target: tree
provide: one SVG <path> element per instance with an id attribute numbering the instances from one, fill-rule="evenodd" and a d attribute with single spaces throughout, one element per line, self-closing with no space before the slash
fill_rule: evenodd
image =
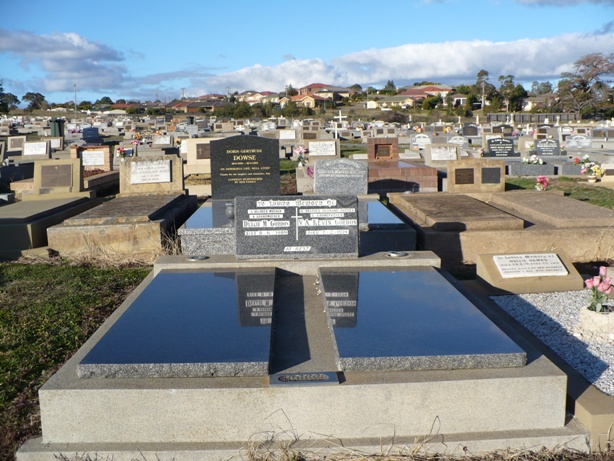
<path id="1" fill-rule="evenodd" d="M 498 79 L 500 85 L 499 92 L 503 98 L 506 108 L 509 113 L 510 110 L 510 100 L 512 93 L 514 90 L 514 75 L 507 75 L 505 76 L 501 75 Z"/>
<path id="2" fill-rule="evenodd" d="M 49 105 L 42 94 L 38 93 L 28 92 L 21 98 L 23 102 L 27 102 L 29 103 L 26 110 L 30 112 L 36 110 L 46 109 Z"/>
<path id="3" fill-rule="evenodd" d="M 110 97 L 106 96 L 98 100 L 93 104 L 96 106 L 106 106 L 113 105 L 113 102 Z"/>
<path id="4" fill-rule="evenodd" d="M 570 110 L 580 115 L 584 110 L 596 107 L 599 103 L 607 101 L 607 99 L 611 90 L 607 83 L 607 80 L 602 80 L 602 76 L 614 74 L 614 54 L 606 55 L 602 53 L 592 53 L 579 58 L 574 64 L 575 72 L 566 72 L 561 74 L 561 79 L 558 84 L 557 92 L 564 110 Z"/>
<path id="5" fill-rule="evenodd" d="M 422 101 L 422 109 L 425 110 L 431 110 L 436 108 L 442 101 L 441 97 L 437 95 L 438 96 L 429 96 Z"/>
<path id="6" fill-rule="evenodd" d="M 10 93 L 5 93 L 3 86 L 3 81 L 0 81 L 0 113 L 7 114 L 9 111 L 17 108 L 20 101 L 14 94 Z"/>
<path id="7" fill-rule="evenodd" d="M 126 104 L 126 100 L 124 99 L 118 99 L 116 102 L 116 104 Z"/>
<path id="8" fill-rule="evenodd" d="M 396 90 L 396 87 L 393 81 L 392 80 L 388 80 L 384 88 L 383 89 L 387 91 L 394 90 Z"/>
<path id="9" fill-rule="evenodd" d="M 356 92 L 361 92 L 363 91 L 362 86 L 358 84 L 355 84 L 351 86 L 348 88 Z"/>
<path id="10" fill-rule="evenodd" d="M 89 110 L 92 108 L 92 104 L 90 101 L 84 100 L 79 103 L 78 106 L 77 106 L 79 110 Z"/>
<path id="11" fill-rule="evenodd" d="M 441 85 L 441 83 L 429 81 L 424 81 L 420 82 L 414 82 L 413 86 L 426 86 L 433 85 L 438 86 L 436 85 Z"/>
<path id="12" fill-rule="evenodd" d="M 290 83 L 286 88 L 286 97 L 290 97 L 298 95 L 298 90 L 294 89 L 292 85 Z"/>

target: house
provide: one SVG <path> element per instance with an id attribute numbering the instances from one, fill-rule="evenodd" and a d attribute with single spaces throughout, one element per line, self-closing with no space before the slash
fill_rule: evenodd
<path id="1" fill-rule="evenodd" d="M 302 106 L 312 108 L 318 107 L 327 101 L 327 99 L 311 94 L 299 94 L 289 98 L 287 97 L 281 98 L 279 102 L 281 107 L 284 107 L 291 101 L 295 102 L 298 106 Z"/>
<path id="2" fill-rule="evenodd" d="M 408 108 L 415 107 L 419 100 L 415 99 L 410 96 L 396 95 L 398 96 L 388 96 L 375 100 L 369 100 L 367 103 L 367 109 L 387 109 L 398 108 L 403 109 Z"/>
<path id="3" fill-rule="evenodd" d="M 298 89 L 299 95 L 314 95 L 333 101 L 338 101 L 344 98 L 348 98 L 356 92 L 352 89 L 319 83 L 314 83 Z"/>
<path id="4" fill-rule="evenodd" d="M 523 100 L 522 105 L 522 111 L 528 111 L 535 110 L 552 106 L 558 102 L 558 98 L 556 94 L 550 93 L 545 94 L 527 98 Z"/>

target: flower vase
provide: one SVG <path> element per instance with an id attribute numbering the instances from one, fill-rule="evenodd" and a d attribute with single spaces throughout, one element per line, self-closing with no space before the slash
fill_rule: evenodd
<path id="1" fill-rule="evenodd" d="M 587 181 L 590 183 L 596 183 L 597 181 L 597 176 L 593 175 L 589 175 L 588 177 L 587 175 Z"/>
<path id="2" fill-rule="evenodd" d="M 588 308 L 582 308 L 580 311 L 580 322 L 579 327 L 583 334 L 590 336 L 598 336 L 608 340 L 614 339 L 614 312 L 599 312 L 593 311 Z"/>
<path id="3" fill-rule="evenodd" d="M 121 162 L 125 162 L 126 158 L 125 160 L 125 157 L 122 157 L 121 160 Z"/>

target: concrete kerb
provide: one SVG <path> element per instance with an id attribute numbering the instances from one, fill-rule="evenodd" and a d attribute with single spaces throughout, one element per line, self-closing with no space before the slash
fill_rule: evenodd
<path id="1" fill-rule="evenodd" d="M 532 334 L 490 299 L 489 296 L 503 294 L 498 290 L 478 281 L 466 281 L 457 283 L 458 288 L 477 305 L 486 307 L 483 311 L 494 321 L 495 317 L 502 323 L 498 326 L 507 325 L 504 331 L 517 341 L 523 340 L 532 348 L 545 356 L 567 375 L 568 380 L 567 389 L 567 402 L 568 412 L 587 428 L 590 433 L 590 445 L 592 450 L 602 450 L 609 449 L 614 441 L 614 397 L 603 393 L 590 383 L 578 372 Z"/>

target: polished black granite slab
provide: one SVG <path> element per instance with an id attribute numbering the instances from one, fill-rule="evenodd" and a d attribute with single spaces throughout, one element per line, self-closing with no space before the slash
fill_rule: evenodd
<path id="1" fill-rule="evenodd" d="M 266 268 L 255 271 L 219 272 L 160 272 L 82 360 L 78 367 L 79 377 L 125 377 L 129 378 L 152 377 L 258 376 L 267 376 L 269 366 L 275 270 Z"/>
<path id="2" fill-rule="evenodd" d="M 337 348 L 337 365 L 341 371 L 456 369 L 515 367 L 526 364 L 526 353 L 518 346 L 457 290 L 435 269 L 423 268 L 388 271 L 368 270 L 354 271 L 356 279 L 350 278 L 347 269 L 321 268 L 320 272 L 324 295 L 324 301 Z M 353 280 L 357 281 L 357 290 L 353 292 Z M 340 313 L 349 316 L 340 322 Z"/>

